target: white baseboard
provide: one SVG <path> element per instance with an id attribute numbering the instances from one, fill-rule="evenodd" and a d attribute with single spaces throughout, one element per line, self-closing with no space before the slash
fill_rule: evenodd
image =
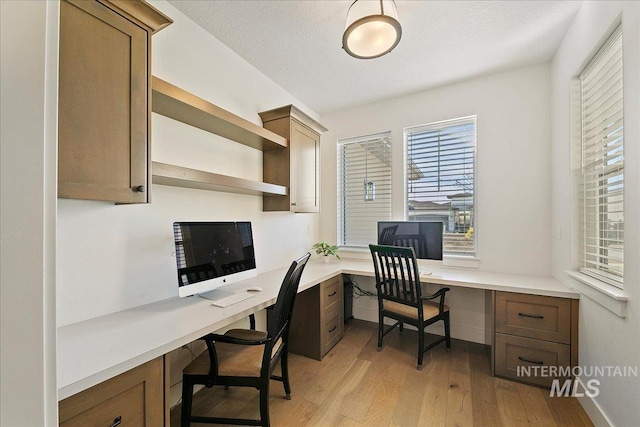
<path id="1" fill-rule="evenodd" d="M 485 344 L 485 333 L 484 328 L 475 328 L 464 325 L 455 324 L 452 321 L 451 326 L 451 337 L 456 339 L 483 344 Z M 355 306 L 354 305 L 353 310 L 354 318 L 371 322 L 376 323 L 378 322 L 378 313 L 377 309 L 373 309 Z M 440 323 L 429 326 L 426 330 L 429 333 L 444 336 L 444 329 L 441 321 Z M 390 319 L 385 319 L 385 323 L 391 324 L 395 323 Z M 407 329 L 415 329 L 411 325 L 407 325 Z"/>
<path id="2" fill-rule="evenodd" d="M 577 388 L 583 395 L 577 398 L 579 402 L 593 423 L 595 427 L 612 427 L 613 425 L 597 403 L 593 398 L 588 396 L 585 392 L 586 389 L 579 377 L 575 379 L 579 385 Z"/>

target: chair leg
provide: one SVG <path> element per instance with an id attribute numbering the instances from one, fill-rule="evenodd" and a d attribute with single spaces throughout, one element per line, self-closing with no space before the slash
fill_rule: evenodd
<path id="1" fill-rule="evenodd" d="M 193 395 L 193 383 L 185 378 L 183 376 L 182 393 L 181 420 L 181 427 L 189 427 L 190 423 Z"/>
<path id="2" fill-rule="evenodd" d="M 379 353 L 382 349 L 382 343 L 384 332 L 384 328 L 383 317 L 381 314 L 379 317 L 378 340 L 378 343 L 377 350 Z"/>
<path id="3" fill-rule="evenodd" d="M 445 311 L 444 323 L 445 333 L 446 343 L 446 347 L 449 348 L 451 347 L 450 330 L 450 320 L 449 311 L 447 311 L 446 313 Z"/>
<path id="4" fill-rule="evenodd" d="M 285 398 L 291 401 L 291 390 L 289 381 L 288 370 L 288 351 L 284 350 L 281 356 L 281 370 L 282 380 L 285 392 Z"/>
<path id="5" fill-rule="evenodd" d="M 270 427 L 269 414 L 269 380 L 267 379 L 266 383 L 260 389 L 260 413 L 261 425 L 265 427 Z"/>
<path id="6" fill-rule="evenodd" d="M 399 322 L 399 330 L 402 335 L 403 329 L 404 331 L 404 326 L 403 322 Z"/>
<path id="7" fill-rule="evenodd" d="M 422 369 L 424 350 L 424 331 L 422 328 L 418 333 L 418 357 L 417 370 L 421 370 Z"/>

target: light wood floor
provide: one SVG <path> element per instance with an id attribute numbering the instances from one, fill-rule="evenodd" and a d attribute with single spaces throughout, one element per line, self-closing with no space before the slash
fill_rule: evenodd
<path id="1" fill-rule="evenodd" d="M 396 329 L 385 337 L 384 346 L 381 352 L 376 351 L 376 324 L 353 319 L 345 328 L 345 338 L 337 344 L 321 362 L 293 354 L 290 355 L 290 373 L 292 389 L 292 400 L 285 400 L 281 382 L 271 381 L 270 417 L 272 426 L 515 426 L 589 426 L 593 425 L 576 398 L 560 397 L 550 398 L 548 390 L 490 376 L 488 347 L 463 341 L 453 340 L 451 350 L 447 352 L 443 344 L 426 353 L 422 372 L 416 369 L 417 332 L 405 330 L 401 336 Z M 220 416 L 258 418 L 258 392 L 254 389 L 235 388 L 226 391 L 220 386 L 198 392 L 194 398 L 193 414 L 208 415 L 212 412 Z M 171 411 L 171 426 L 178 427 L 180 422 L 180 404 Z"/>

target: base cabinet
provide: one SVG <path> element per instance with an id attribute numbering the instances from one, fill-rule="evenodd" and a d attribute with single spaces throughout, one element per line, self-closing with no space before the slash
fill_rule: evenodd
<path id="1" fill-rule="evenodd" d="M 165 409 L 164 358 L 160 357 L 137 367 L 120 375 L 81 392 L 59 402 L 59 414 L 60 426 L 67 427 L 102 426 L 126 426 L 130 427 L 143 426 L 153 427 L 165 425 Z"/>
<path id="2" fill-rule="evenodd" d="M 513 380 L 550 388 L 555 378 L 563 382 L 571 377 L 557 375 L 561 373 L 570 372 L 569 368 L 577 365 L 578 337 L 578 300 L 563 298 L 504 292 L 495 292 L 494 308 L 495 320 L 492 353 L 493 366 L 495 375 Z"/>
<path id="3" fill-rule="evenodd" d="M 342 275 L 338 275 L 298 294 L 294 306 L 290 331 L 289 348 L 290 352 L 312 358 L 320 361 L 327 353 L 344 336 L 344 301 Z"/>

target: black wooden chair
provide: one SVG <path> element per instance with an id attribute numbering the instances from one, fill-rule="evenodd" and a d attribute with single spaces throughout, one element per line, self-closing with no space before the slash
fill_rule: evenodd
<path id="1" fill-rule="evenodd" d="M 401 332 L 405 323 L 415 326 L 418 330 L 418 356 L 417 369 L 421 371 L 424 352 L 441 343 L 446 340 L 446 347 L 450 349 L 450 326 L 449 307 L 445 305 L 445 294 L 450 288 L 442 288 L 432 295 L 422 296 L 417 261 L 413 247 L 402 247 L 379 245 L 369 245 L 373 260 L 378 298 L 379 321 L 378 340 L 378 352 L 382 349 L 383 337 L 398 325 Z M 444 321 L 445 336 L 426 346 L 424 344 L 424 328 L 440 320 Z M 398 322 L 385 329 L 384 321 L 385 316 Z M 431 302 L 439 297 L 437 303 Z"/>
<path id="2" fill-rule="evenodd" d="M 272 312 L 268 318 L 267 333 L 250 329 L 232 329 L 221 335 L 212 333 L 201 338 L 206 342 L 207 350 L 191 362 L 183 371 L 181 426 L 189 426 L 191 422 L 203 423 L 269 426 L 269 383 L 271 379 L 283 382 L 286 398 L 290 399 L 291 392 L 288 374 L 288 338 L 291 315 L 301 275 L 311 254 L 308 254 L 293 262 L 285 276 Z M 258 389 L 260 394 L 260 420 L 194 416 L 191 412 L 194 384 L 200 384 L 210 387 L 215 385 L 253 387 Z M 279 360 L 281 367 L 281 376 L 271 375 Z"/>

